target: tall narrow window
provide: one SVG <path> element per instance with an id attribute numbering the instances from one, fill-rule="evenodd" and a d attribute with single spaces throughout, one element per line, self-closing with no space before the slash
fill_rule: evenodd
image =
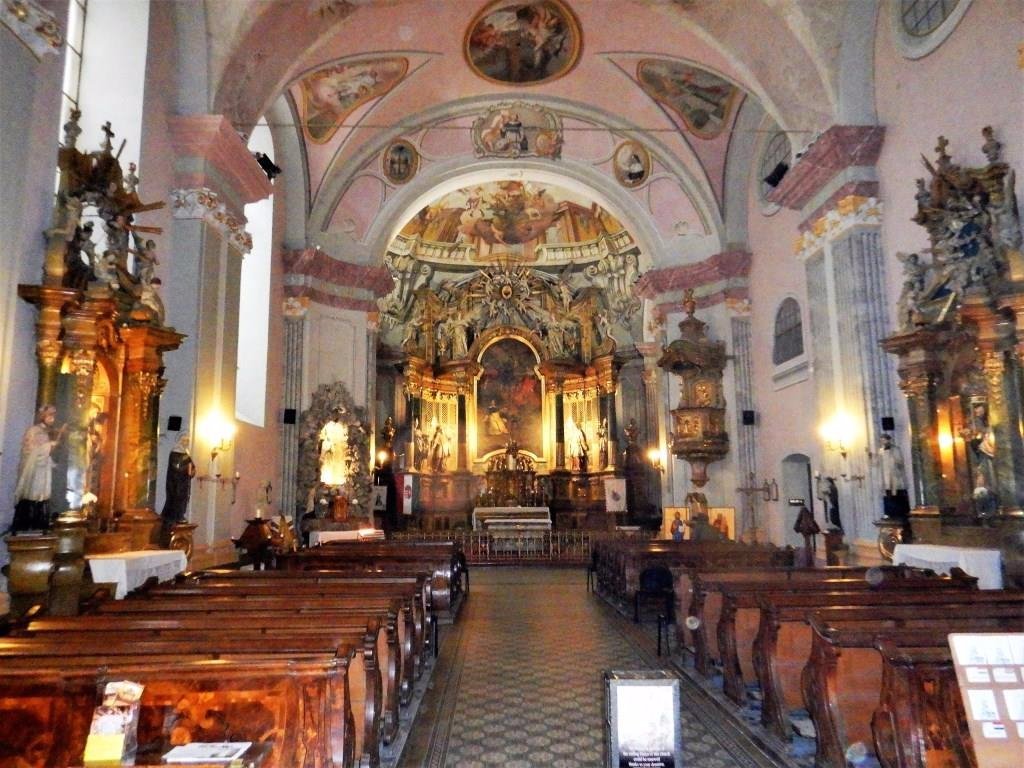
<path id="1" fill-rule="evenodd" d="M 240 281 L 238 349 L 238 365 L 236 383 L 235 415 L 237 419 L 260 427 L 265 426 L 267 366 L 267 352 L 269 337 L 269 322 L 272 238 L 273 234 L 273 195 L 266 199 L 245 206 L 244 213 L 252 240 L 252 249 L 243 260 Z M 270 130 L 264 118 L 252 131 L 248 145 L 250 152 L 261 152 L 273 159 L 273 144 Z"/>
<path id="2" fill-rule="evenodd" d="M 792 298 L 786 298 L 780 305 L 776 315 L 775 322 L 773 354 L 773 364 L 779 365 L 802 355 L 804 350 L 803 346 L 802 323 L 800 308 L 796 300 Z"/>
<path id="3" fill-rule="evenodd" d="M 68 10 L 67 32 L 65 37 L 66 45 L 65 63 L 62 84 L 62 95 L 60 119 L 58 130 L 58 139 L 64 138 L 62 128 L 69 118 L 71 110 L 78 106 L 82 63 L 87 0 L 70 0 Z"/>

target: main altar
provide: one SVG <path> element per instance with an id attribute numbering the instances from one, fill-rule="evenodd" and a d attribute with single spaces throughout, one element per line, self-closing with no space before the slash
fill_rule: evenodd
<path id="1" fill-rule="evenodd" d="M 412 478 L 413 514 L 407 523 L 430 531 L 469 526 L 474 507 L 548 506 L 556 529 L 610 529 L 648 511 L 648 478 L 642 465 L 631 512 L 609 512 L 605 497 L 606 479 L 625 478 L 641 452 L 637 446 L 626 452 L 626 440 L 638 440 L 636 429 L 621 438 L 622 367 L 636 357 L 635 342 L 641 335 L 641 314 L 631 286 L 638 276 L 639 251 L 618 222 L 603 210 L 591 211 L 569 203 L 550 207 L 554 218 L 547 228 L 528 227 L 528 219 L 513 217 L 523 231 L 503 229 L 500 239 L 478 224 L 498 226 L 495 211 L 511 211 L 520 200 L 527 215 L 530 201 L 548 194 L 524 182 L 506 181 L 470 195 L 496 197 L 488 210 L 493 218 L 475 223 L 465 211 L 452 227 L 442 228 L 428 210 L 421 223 L 411 222 L 393 241 L 385 260 L 395 282 L 393 292 L 380 301 L 382 325 L 377 378 L 378 402 L 392 400 L 399 430 L 396 452 L 397 471 Z M 549 238 L 570 234 L 578 240 L 552 246 Z M 584 248 L 577 241 L 584 236 L 591 237 Z"/>

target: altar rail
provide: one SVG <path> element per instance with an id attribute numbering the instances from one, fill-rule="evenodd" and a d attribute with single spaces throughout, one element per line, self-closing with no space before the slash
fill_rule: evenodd
<path id="1" fill-rule="evenodd" d="M 396 541 L 413 541 L 422 542 L 453 541 L 460 544 L 470 564 L 502 563 L 573 564 L 585 564 L 590 562 L 592 546 L 595 542 L 605 540 L 644 540 L 652 538 L 652 533 L 645 531 L 516 531 L 514 535 L 501 531 L 448 530 L 444 531 L 429 531 L 396 532 L 389 537 Z"/>

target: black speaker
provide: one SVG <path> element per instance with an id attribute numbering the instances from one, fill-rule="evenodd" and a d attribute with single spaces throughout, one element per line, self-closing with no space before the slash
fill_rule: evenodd
<path id="1" fill-rule="evenodd" d="M 890 432 L 895 430 L 895 424 L 894 417 L 888 416 L 883 416 L 881 419 L 881 429 L 884 431 Z"/>
<path id="2" fill-rule="evenodd" d="M 172 415 L 168 417 L 167 426 L 167 431 L 172 432 L 180 431 L 182 426 L 182 417 L 177 415 Z"/>
<path id="3" fill-rule="evenodd" d="M 789 169 L 788 163 L 783 162 L 779 162 L 774 168 L 763 180 L 765 184 L 773 188 L 777 187 Z"/>
<path id="4" fill-rule="evenodd" d="M 755 425 L 756 421 L 756 412 L 752 410 L 741 410 L 741 421 L 742 425 L 749 426 Z"/>
<path id="5" fill-rule="evenodd" d="M 297 418 L 297 410 L 293 408 L 286 408 L 283 412 L 283 416 L 282 420 L 284 424 L 292 425 L 296 424 Z"/>

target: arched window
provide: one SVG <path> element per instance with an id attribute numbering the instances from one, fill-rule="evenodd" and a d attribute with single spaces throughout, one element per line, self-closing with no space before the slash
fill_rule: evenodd
<path id="1" fill-rule="evenodd" d="M 901 22 L 905 31 L 915 37 L 924 37 L 935 31 L 950 15 L 960 0 L 901 0 L 900 7 Z"/>
<path id="2" fill-rule="evenodd" d="M 779 307 L 775 320 L 773 355 L 773 364 L 779 365 L 802 355 L 804 351 L 803 341 L 801 311 L 798 302 L 792 298 L 786 298 Z"/>

